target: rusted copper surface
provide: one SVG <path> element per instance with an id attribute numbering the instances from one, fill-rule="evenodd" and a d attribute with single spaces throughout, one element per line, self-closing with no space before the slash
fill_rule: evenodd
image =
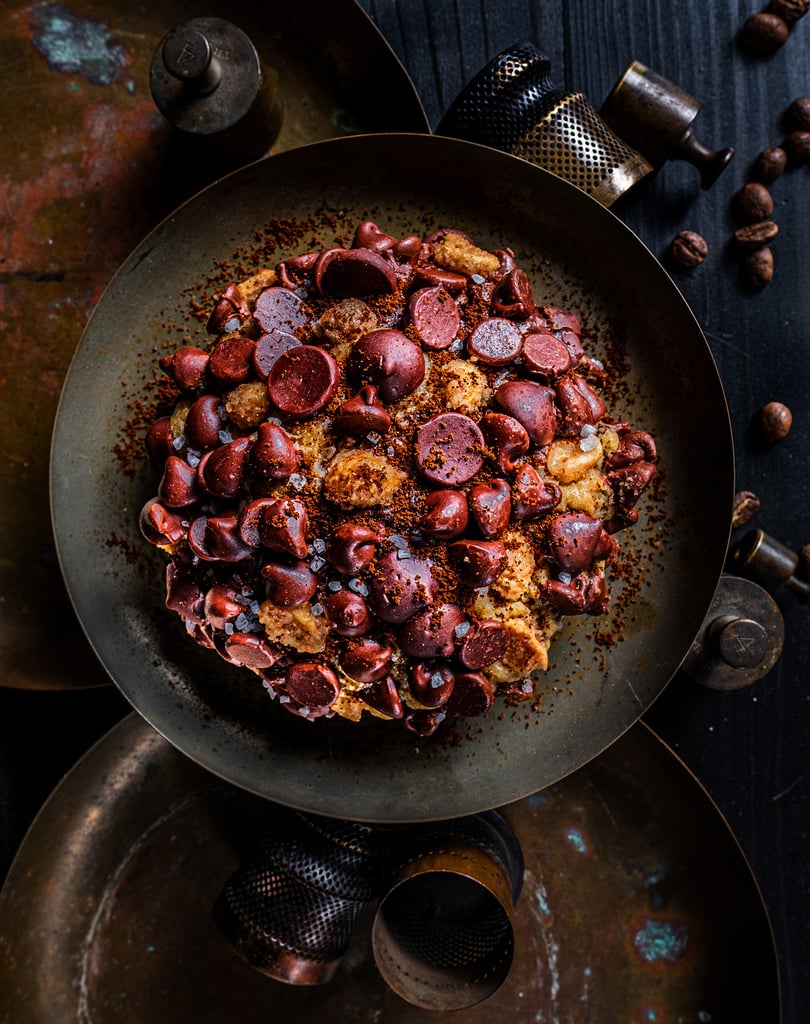
<path id="1" fill-rule="evenodd" d="M 212 920 L 211 907 L 223 883 L 238 864 L 254 816 L 267 813 L 267 804 L 212 779 L 132 714 L 85 756 L 51 798 L 26 838 L 0 897 L 0 1024 L 51 1024 L 55 1020 L 116 1024 L 193 1020 L 203 1024 L 281 1020 L 291 1023 L 412 1024 L 447 1019 L 404 1002 L 387 988 L 374 968 L 367 919 L 360 923 L 334 981 L 312 989 L 285 985 L 253 971 L 228 947 Z M 678 1021 L 778 1021 L 778 977 L 772 935 L 758 889 L 737 844 L 713 803 L 688 771 L 646 727 L 637 725 L 600 757 L 559 784 L 503 809 L 522 847 L 526 869 L 514 916 L 516 954 L 509 979 L 489 1000 L 463 1013 L 464 1024 L 564 1024 L 673 1024 Z"/>
<path id="2" fill-rule="evenodd" d="M 49 519 L 47 469 L 51 428 L 63 377 L 86 320 L 111 275 L 140 239 L 177 205 L 231 167 L 224 161 L 185 152 L 152 102 L 148 71 L 155 48 L 168 28 L 199 13 L 199 6 L 185 0 L 135 5 L 118 0 L 78 0 L 70 5 L 11 1 L 0 5 L 0 66 L 4 70 L 0 110 L 0 323 L 4 343 L 0 390 L 0 685 L 39 688 L 82 686 L 106 681 L 72 614 L 56 566 Z M 427 121 L 409 78 L 364 12 L 351 0 L 283 4 L 277 0 L 256 4 L 213 0 L 204 12 L 232 20 L 248 33 L 268 66 L 277 69 L 286 112 L 274 152 L 352 131 L 390 129 L 427 131 Z"/>

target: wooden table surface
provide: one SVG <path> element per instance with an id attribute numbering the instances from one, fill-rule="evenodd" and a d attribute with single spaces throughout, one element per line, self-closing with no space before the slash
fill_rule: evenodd
<path id="1" fill-rule="evenodd" d="M 810 16 L 794 25 L 785 44 L 770 56 L 752 56 L 739 45 L 738 32 L 757 5 L 739 0 L 685 0 L 677 5 L 661 0 L 360 0 L 411 74 L 433 127 L 466 81 L 497 53 L 516 42 L 531 41 L 549 53 L 557 81 L 567 91 L 583 91 L 598 108 L 629 61 L 640 61 L 704 102 L 695 129 L 707 146 L 735 146 L 736 158 L 710 191 L 702 191 L 693 167 L 671 162 L 614 209 L 670 270 L 705 331 L 726 388 L 735 439 L 738 488 L 757 493 L 762 506 L 749 527 L 758 527 L 795 550 L 810 538 L 810 166 L 789 171 L 771 185 L 780 232 L 774 246 L 774 281 L 755 294 L 741 288 L 733 244 L 732 196 L 750 178 L 752 161 L 763 147 L 778 144 L 785 134 L 783 114 L 793 98 L 810 95 Z M 754 870 L 772 919 L 782 975 L 784 1022 L 798 1024 L 810 1019 L 810 697 L 809 608 L 784 588 L 775 593 L 787 628 L 784 651 L 774 670 L 752 687 L 724 693 L 702 687 L 679 674 L 645 719 L 699 777 L 726 816 Z M 22 759 L 27 773 L 7 786 L 0 797 L 2 874 L 39 804 L 74 757 L 127 710 L 117 692 L 103 688 L 81 692 L 41 694 L 0 690 L 0 757 Z M 787 438 L 768 448 L 755 443 L 750 429 L 756 412 L 771 399 L 785 402 L 793 412 L 793 425 Z M 687 273 L 672 266 L 667 252 L 673 236 L 683 228 L 700 232 L 711 247 L 703 265 Z M 67 714 L 73 722 L 68 742 L 61 724 Z M 742 986 L 756 985 L 756 979 L 739 978 Z"/>

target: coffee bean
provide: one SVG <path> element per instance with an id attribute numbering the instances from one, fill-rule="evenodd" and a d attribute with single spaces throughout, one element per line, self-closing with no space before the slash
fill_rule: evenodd
<path id="1" fill-rule="evenodd" d="M 749 17 L 745 22 L 740 34 L 740 40 L 744 48 L 755 54 L 766 55 L 774 52 L 786 42 L 789 34 L 789 27 L 781 17 L 773 13 L 761 12 Z"/>
<path id="2" fill-rule="evenodd" d="M 793 168 L 805 165 L 810 162 L 810 131 L 806 130 L 797 130 L 788 134 L 785 138 L 782 145 L 787 155 L 788 165 Z"/>
<path id="3" fill-rule="evenodd" d="M 671 246 L 673 258 L 681 265 L 688 268 L 692 268 L 702 263 L 709 252 L 708 245 L 703 237 L 695 231 L 683 230 L 676 235 Z"/>
<path id="4" fill-rule="evenodd" d="M 746 524 L 751 520 L 758 511 L 760 507 L 760 500 L 757 495 L 750 491 L 740 491 L 735 494 L 734 498 L 732 520 L 732 527 L 737 528 Z"/>
<path id="5" fill-rule="evenodd" d="M 768 189 L 760 182 L 749 182 L 740 189 L 736 194 L 733 201 L 733 211 L 738 223 L 743 225 L 759 222 L 770 218 L 774 209 L 774 204 Z"/>
<path id="6" fill-rule="evenodd" d="M 740 268 L 742 284 L 749 290 L 758 290 L 766 286 L 773 279 L 774 267 L 773 254 L 770 248 L 763 247 L 746 253 L 741 263 Z"/>
<path id="7" fill-rule="evenodd" d="M 789 408 L 781 402 L 771 401 L 762 408 L 758 415 L 758 425 L 761 435 L 767 443 L 774 443 L 785 438 L 791 429 L 792 421 L 792 414 Z"/>
<path id="8" fill-rule="evenodd" d="M 765 221 L 741 227 L 735 232 L 735 239 L 739 247 L 744 250 L 751 250 L 760 248 L 768 244 L 777 236 L 779 229 L 777 224 L 772 221 Z"/>
<path id="9" fill-rule="evenodd" d="M 762 150 L 755 160 L 752 170 L 753 177 L 756 181 L 768 183 L 775 180 L 782 175 L 787 165 L 787 154 L 781 146 L 771 146 Z"/>
<path id="10" fill-rule="evenodd" d="M 781 18 L 787 23 L 792 23 L 798 21 L 807 14 L 810 9 L 810 0 L 770 0 L 767 11 Z"/>
<path id="11" fill-rule="evenodd" d="M 810 130 L 810 97 L 800 97 L 793 100 L 789 106 L 786 113 L 786 124 L 791 131 L 796 130 Z"/>

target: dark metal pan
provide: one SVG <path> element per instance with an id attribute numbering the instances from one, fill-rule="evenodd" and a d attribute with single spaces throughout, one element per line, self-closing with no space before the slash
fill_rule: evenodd
<path id="1" fill-rule="evenodd" d="M 321 813 L 379 822 L 454 817 L 518 799 L 571 773 L 616 740 L 655 700 L 680 665 L 710 604 L 727 548 L 733 488 L 733 450 L 725 397 L 709 348 L 687 304 L 654 257 L 615 216 L 567 182 L 522 160 L 465 142 L 420 135 L 356 136 L 308 146 L 250 166 L 220 181 L 183 206 L 144 240 L 114 278 L 92 316 L 68 374 L 57 416 L 52 452 L 52 506 L 59 557 L 79 617 L 103 665 L 137 710 L 178 749 L 225 779 L 274 801 Z M 619 347 L 625 364 L 624 385 L 611 399 L 611 412 L 654 432 L 661 452 L 662 484 L 632 536 L 622 537 L 632 579 L 615 581 L 612 611 L 600 621 L 573 619 L 554 645 L 538 712 L 519 707 L 475 721 L 461 743 L 419 738 L 387 722 L 299 721 L 266 699 L 259 684 L 187 640 L 181 622 L 163 608 L 163 561 L 139 539 L 137 512 L 156 489 L 155 473 L 141 456 L 133 463 L 113 457 L 114 446 L 126 445 L 134 410 L 155 370 L 154 344 L 163 340 L 167 323 L 181 323 L 187 335 L 204 337 L 204 327 L 188 316 L 190 301 L 211 305 L 210 276 L 239 249 L 246 250 L 274 217 L 304 222 L 322 207 L 328 210 L 321 232 L 326 241 L 369 217 L 396 234 L 448 225 L 462 228 L 488 249 L 511 245 L 545 301 L 580 311 L 588 330 L 602 339 L 593 350 L 614 360 Z M 622 634 L 621 642 L 605 644 L 609 634 Z"/>

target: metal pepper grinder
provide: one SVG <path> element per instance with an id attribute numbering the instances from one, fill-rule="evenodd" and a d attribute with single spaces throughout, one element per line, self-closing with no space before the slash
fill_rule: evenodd
<path id="1" fill-rule="evenodd" d="M 153 98 L 160 112 L 186 138 L 195 139 L 247 160 L 257 159 L 265 155 L 277 137 L 281 125 L 282 109 L 276 73 L 265 66 L 248 36 L 236 26 L 222 19 L 206 17 L 193 19 L 175 28 L 166 35 L 157 48 L 151 64 L 150 83 Z"/>
<path id="2" fill-rule="evenodd" d="M 717 179 L 735 154 L 731 146 L 715 151 L 702 144 L 695 135 L 693 125 L 702 105 L 697 99 L 637 61 L 632 61 L 614 86 L 600 109 L 600 115 L 620 137 L 640 153 L 657 169 L 669 160 L 684 160 L 696 167 L 700 174 L 702 187 L 707 190 Z"/>

